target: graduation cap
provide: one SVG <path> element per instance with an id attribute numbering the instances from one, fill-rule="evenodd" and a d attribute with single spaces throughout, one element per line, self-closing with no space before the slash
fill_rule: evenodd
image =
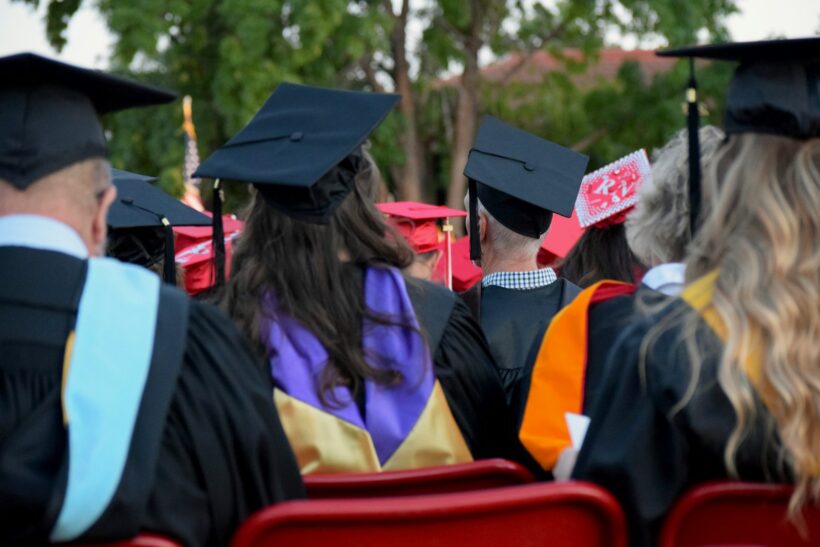
<path id="1" fill-rule="evenodd" d="M 323 224 L 328 223 L 333 213 L 353 188 L 356 174 L 362 161 L 360 146 L 396 104 L 399 95 L 358 92 L 282 83 L 245 127 L 199 166 L 193 176 L 215 178 L 214 219 L 214 243 L 217 266 L 217 286 L 224 282 L 224 245 L 222 237 L 220 179 L 252 183 L 271 207 L 301 221 Z"/>
<path id="2" fill-rule="evenodd" d="M 690 58 L 690 78 L 686 94 L 688 107 L 690 228 L 692 232 L 696 230 L 701 198 L 700 187 L 700 170 L 699 117 L 697 101 L 697 86 L 694 69 L 694 59 L 699 58 L 739 63 L 732 78 L 726 99 L 725 128 L 727 135 L 743 133 L 764 133 L 804 139 L 820 136 L 820 37 L 808 38 L 715 44 L 657 51 L 658 56 Z"/>
<path id="3" fill-rule="evenodd" d="M 408 242 L 417 254 L 421 254 L 431 252 L 443 248 L 445 256 L 444 261 L 445 266 L 444 281 L 447 288 L 452 289 L 452 254 L 451 250 L 453 226 L 449 222 L 449 218 L 467 216 L 466 212 L 449 208 L 444 206 L 431 205 L 423 203 L 405 201 L 403 202 L 377 203 L 376 207 L 391 218 L 391 222 Z M 443 221 L 444 243 L 439 241 L 438 219 Z"/>
<path id="4" fill-rule="evenodd" d="M 478 231 L 477 200 L 504 226 L 527 237 L 538 238 L 548 229 L 553 212 L 565 217 L 571 217 L 580 184 L 588 162 L 588 157 L 506 124 L 491 116 L 484 116 L 475 143 L 470 153 L 463 173 L 469 180 L 471 257 L 474 261 L 480 259 L 480 243 Z"/>
<path id="5" fill-rule="evenodd" d="M 117 189 L 117 197 L 109 209 L 107 222 L 112 231 L 110 254 L 124 261 L 135 263 L 148 267 L 156 263 L 164 256 L 164 280 L 171 284 L 175 284 L 174 236 L 172 226 L 210 226 L 211 218 L 185 205 L 178 200 L 150 184 L 155 178 L 112 168 L 112 181 Z"/>
<path id="6" fill-rule="evenodd" d="M 576 208 L 580 227 L 585 228 L 592 226 L 599 228 L 623 223 L 628 213 L 638 202 L 638 190 L 645 180 L 651 177 L 651 167 L 645 150 L 640 149 L 609 164 L 587 175 L 583 178 L 576 202 Z"/>
<path id="7" fill-rule="evenodd" d="M 99 71 L 82 68 L 53 60 L 31 53 L 23 53 L 0 58 L 0 136 L 0 178 L 23 190 L 44 176 L 83 160 L 106 156 L 106 142 L 98 116 L 104 114 L 129 108 L 170 102 L 176 97 L 172 93 Z"/>

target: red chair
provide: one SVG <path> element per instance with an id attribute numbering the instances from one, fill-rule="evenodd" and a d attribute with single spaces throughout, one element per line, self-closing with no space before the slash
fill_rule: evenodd
<path id="1" fill-rule="evenodd" d="M 536 484 L 472 492 L 395 498 L 312 500 L 288 502 L 267 508 L 253 516 L 239 529 L 232 543 L 233 547 L 276 547 L 284 545 L 333 547 L 419 547 L 423 546 L 470 547 L 499 547 L 508 545 L 561 547 L 626 546 L 626 525 L 620 506 L 610 494 L 595 485 L 577 482 Z"/>
<path id="2" fill-rule="evenodd" d="M 487 459 L 465 464 L 457 464 L 408 470 L 392 471 L 377 473 L 363 473 L 328 475 L 307 475 L 303 477 L 307 493 L 309 499 L 383 497 L 393 497 L 415 495 L 462 492 L 526 484 L 534 482 L 534 477 L 528 470 L 516 463 L 501 459 Z"/>
<path id="3" fill-rule="evenodd" d="M 695 487 L 681 498 L 667 517 L 663 527 L 659 544 L 662 547 L 688 547 L 712 545 L 761 545 L 791 547 L 796 546 L 820 545 L 820 505 L 805 507 L 803 514 L 807 536 L 801 536 L 796 526 L 787 519 L 787 505 L 793 490 L 791 486 L 733 482 L 716 482 Z"/>
<path id="4" fill-rule="evenodd" d="M 180 543 L 162 536 L 151 534 L 141 534 L 131 539 L 105 543 L 81 544 L 68 544 L 72 547 L 182 547 Z"/>

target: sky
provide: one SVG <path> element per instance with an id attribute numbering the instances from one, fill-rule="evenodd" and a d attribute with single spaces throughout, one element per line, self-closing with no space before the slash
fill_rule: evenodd
<path id="1" fill-rule="evenodd" d="M 39 9 L 12 0 L 0 0 L 0 56 L 23 51 L 31 51 L 80 65 L 102 68 L 106 66 L 113 40 L 103 19 L 92 6 L 96 2 L 83 1 L 83 6 L 73 18 L 68 28 L 66 47 L 59 53 L 49 46 L 45 36 L 44 18 L 46 1 L 42 1 Z M 741 11 L 729 19 L 728 26 L 733 39 L 739 41 L 763 39 L 774 36 L 797 37 L 820 34 L 820 0 L 740 0 L 739 5 Z M 635 44 L 624 44 L 630 48 Z"/>

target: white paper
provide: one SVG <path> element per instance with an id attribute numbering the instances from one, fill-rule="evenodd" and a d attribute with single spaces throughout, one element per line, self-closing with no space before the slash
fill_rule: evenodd
<path id="1" fill-rule="evenodd" d="M 572 442 L 572 446 L 576 451 L 580 451 L 582 446 L 591 420 L 589 417 L 579 414 L 568 412 L 565 413 L 565 418 Z"/>

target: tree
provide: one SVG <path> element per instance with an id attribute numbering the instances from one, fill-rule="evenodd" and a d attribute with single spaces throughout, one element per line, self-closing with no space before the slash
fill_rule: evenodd
<path id="1" fill-rule="evenodd" d="M 111 63 L 115 70 L 192 95 L 202 157 L 209 154 L 242 127 L 280 81 L 401 93 L 399 116 L 390 116 L 373 136 L 373 154 L 386 173 L 396 195 L 403 199 L 435 199 L 446 194 L 449 206 L 460 208 L 466 184 L 461 173 L 482 112 L 500 113 L 506 120 L 553 140 L 588 151 L 596 163 L 614 160 L 611 155 L 632 146 L 639 137 L 650 137 L 642 145 L 651 146 L 683 121 L 677 117 L 680 93 L 658 94 L 666 86 L 683 84 L 683 73 L 654 83 L 644 82 L 634 68 L 625 67 L 615 82 L 601 82 L 592 89 L 579 88 L 573 76 L 582 73 L 611 35 L 677 44 L 725 38 L 724 19 L 735 10 L 736 0 L 587 0 L 203 0 L 145 0 L 138 3 L 100 0 L 98 6 L 116 39 Z M 108 119 L 113 162 L 120 167 L 160 174 L 164 188 L 180 192 L 182 155 L 181 114 L 177 105 L 121 114 Z M 564 60 L 564 68 L 533 84 L 517 83 L 516 70 L 542 49 Z M 48 0 L 47 35 L 56 48 L 64 44 L 62 31 L 82 0 Z M 479 60 L 486 54 L 498 56 L 520 51 L 520 63 L 500 82 L 483 82 Z M 408 30 L 413 23 L 423 26 L 423 41 L 415 48 L 408 47 Z M 229 209 L 246 199 L 244 190 L 229 188 Z M 455 74 L 454 86 L 441 85 L 448 74 Z M 651 99 L 653 115 L 643 115 Z M 569 47 L 582 55 L 565 55 Z M 15 0 L 37 5 L 39 0 Z"/>

